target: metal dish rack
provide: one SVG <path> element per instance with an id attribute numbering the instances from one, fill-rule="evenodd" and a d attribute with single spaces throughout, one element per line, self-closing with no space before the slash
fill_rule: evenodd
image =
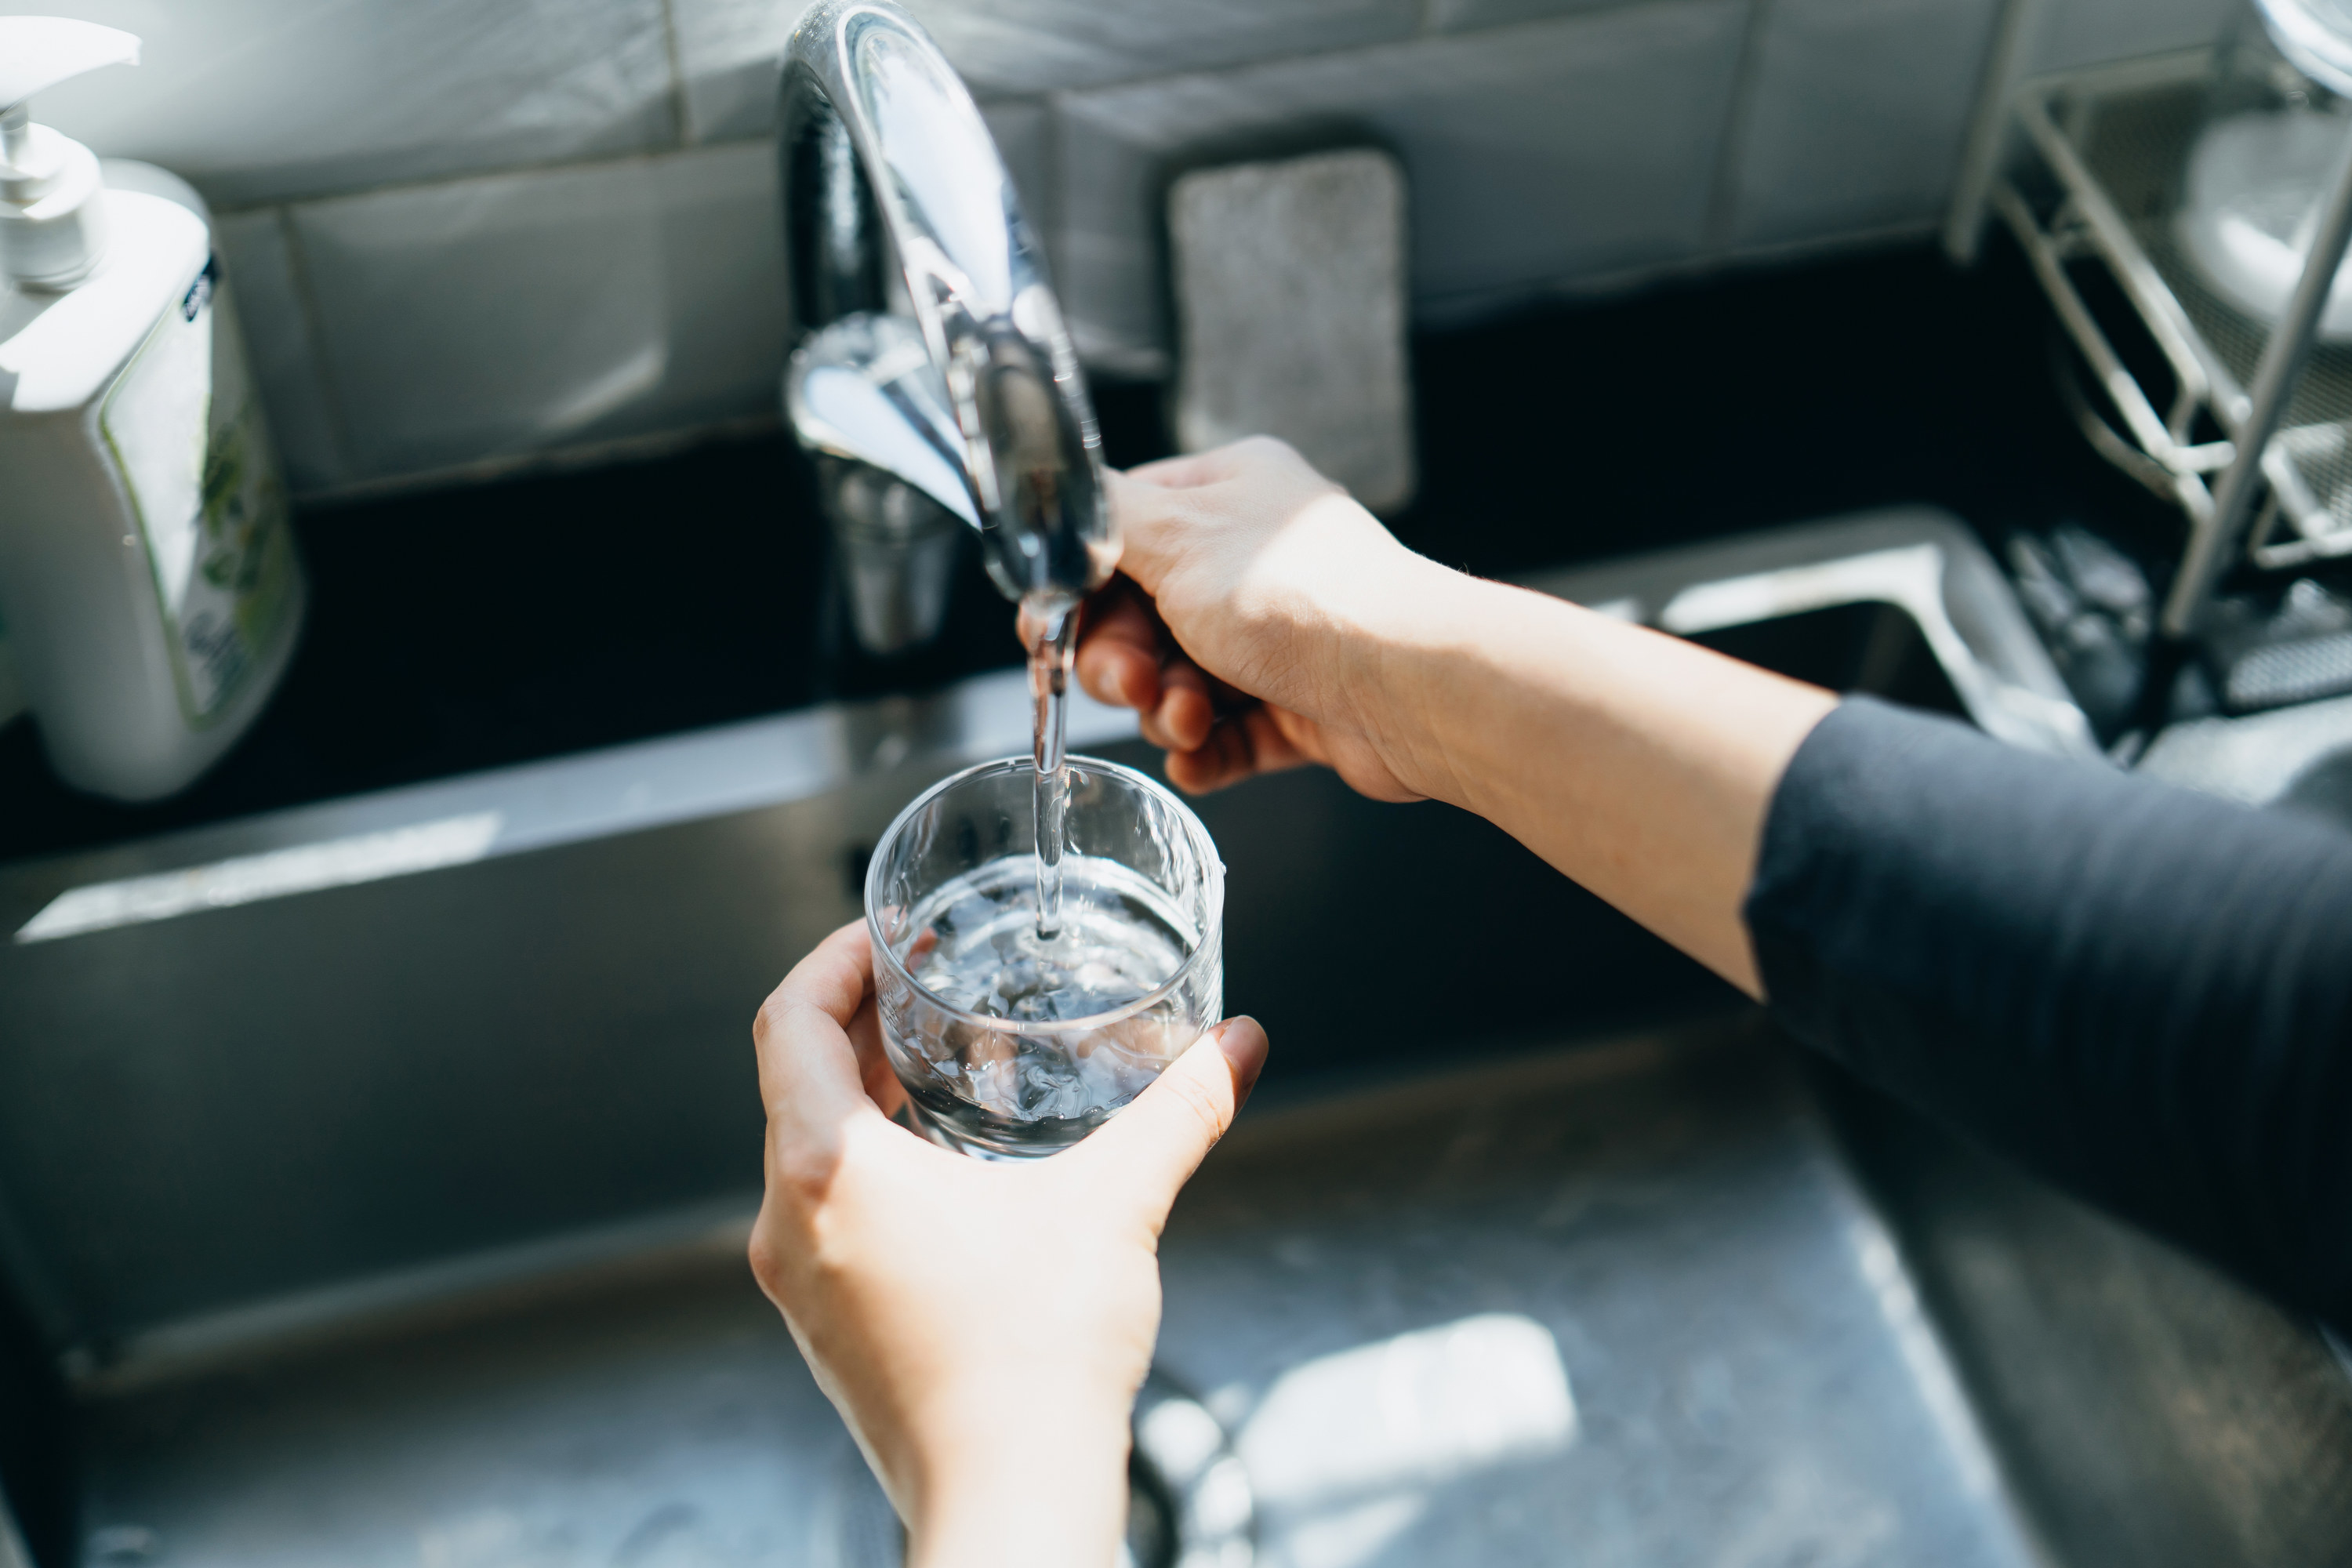
<path id="1" fill-rule="evenodd" d="M 2020 240 L 2082 361 L 2117 417 L 2113 423 L 2095 406 L 2069 364 L 2060 380 L 2087 436 L 2102 454 L 2187 514 L 2189 552 L 2164 611 L 2167 631 L 2189 634 L 2243 527 L 2246 558 L 2263 570 L 2290 570 L 2352 553 L 2352 345 L 2273 342 L 2284 332 L 2235 309 L 2205 283 L 2172 234 L 2179 180 L 2203 115 L 2213 51 L 2200 50 L 2026 82 L 2013 103 L 2025 156 L 1990 189 L 1990 202 Z M 2087 263 L 2105 268 L 2170 374 L 2168 388 L 2137 374 L 2079 287 L 2076 269 Z M 2272 429 L 2256 474 L 2232 474 L 2245 432 L 2261 425 Z"/>

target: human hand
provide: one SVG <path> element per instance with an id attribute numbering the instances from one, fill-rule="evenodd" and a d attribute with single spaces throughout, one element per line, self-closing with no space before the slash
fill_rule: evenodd
<path id="1" fill-rule="evenodd" d="M 1207 791 L 1259 773 L 1317 762 L 1333 767 L 1357 790 L 1384 801 L 1419 798 L 1395 763 L 1382 698 L 1365 679 L 1381 628 L 1412 613 L 1415 582 L 1436 568 L 1402 547 L 1379 521 L 1280 441 L 1259 437 L 1206 453 L 1150 464 L 1112 478 L 1112 500 L 1123 537 L 1120 576 L 1087 605 L 1075 665 L 1081 686 L 1100 700 L 1139 710 L 1144 737 L 1168 751 L 1168 777 L 1187 791 Z"/>
<path id="2" fill-rule="evenodd" d="M 765 1198 L 750 1244 L 752 1269 L 909 1528 L 911 1568 L 982 1563 L 1099 1567 L 1115 1560 L 1124 1521 L 1129 1411 L 1149 1365 L 1161 1309 L 1156 1245 L 1173 1197 L 1245 1100 L 1266 1057 L 1266 1037 L 1252 1019 L 1227 1019 L 1184 1054 L 1151 1087 L 1083 1142 L 1047 1160 L 998 1164 L 950 1154 L 887 1119 L 904 1096 L 881 1049 L 867 932 L 862 921 L 836 931 L 793 970 L 762 1007 L 753 1027 L 768 1121 Z"/>

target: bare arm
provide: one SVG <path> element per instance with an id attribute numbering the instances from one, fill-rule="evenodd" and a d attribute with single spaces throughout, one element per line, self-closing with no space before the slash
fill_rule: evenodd
<path id="1" fill-rule="evenodd" d="M 1149 1364 L 1160 1311 L 1156 1246 L 1173 1196 L 1245 1100 L 1265 1057 L 1265 1035 L 1246 1017 L 1222 1023 L 1098 1132 L 1050 1160 L 1000 1165 L 949 1154 L 887 1118 L 904 1095 L 881 1052 L 866 929 L 861 921 L 840 930 L 793 969 L 762 1007 L 753 1028 L 768 1125 L 765 1198 L 750 1244 L 751 1267 L 908 1527 L 911 1568 L 1100 1568 L 1117 1557 L 1124 1517 L 1129 1408 Z M 1039 1503 L 1038 1478 L 1052 1477 L 1050 1505 Z"/>
<path id="2" fill-rule="evenodd" d="M 1836 702 L 1829 693 L 1537 594 L 1459 574 L 1403 549 L 1374 519 L 1277 442 L 1257 440 L 1135 471 L 1115 492 L 1126 543 L 1124 583 L 1093 611 L 1078 655 L 1079 679 L 1097 698 L 1140 709 L 1148 739 L 1171 749 L 1171 777 L 1199 790 L 1272 769 L 1320 761 L 1376 798 L 1444 800 L 1492 820 L 1561 871 L 1752 994 L 1762 993 L 1741 910 L 1773 791 L 1799 745 Z"/>

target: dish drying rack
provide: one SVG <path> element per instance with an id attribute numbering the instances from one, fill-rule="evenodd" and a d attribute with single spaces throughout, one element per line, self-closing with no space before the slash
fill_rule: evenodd
<path id="1" fill-rule="evenodd" d="M 2352 227 L 2352 179 L 2327 196 L 2312 257 L 2326 277 L 2306 277 L 2277 328 L 2244 313 L 2206 284 L 2172 231 L 2181 172 L 2203 120 L 2211 49 L 2032 79 L 2019 88 L 2012 110 L 2025 155 L 1990 181 L 1988 201 L 2019 239 L 2075 350 L 2117 418 L 2113 422 L 2094 405 L 2071 363 L 2062 363 L 2061 386 L 2095 448 L 2188 517 L 2189 548 L 2163 610 L 2163 630 L 2179 638 L 2195 633 L 2215 582 L 2239 552 L 2261 569 L 2284 572 L 2352 554 L 2352 346 L 2315 342 L 2319 316 Z M 2077 281 L 2083 268 L 2105 270 L 2147 341 L 2127 359 Z M 2241 444 L 2263 431 L 2260 463 L 2240 464 Z M 2159 359 L 2171 385 L 2148 375 Z"/>

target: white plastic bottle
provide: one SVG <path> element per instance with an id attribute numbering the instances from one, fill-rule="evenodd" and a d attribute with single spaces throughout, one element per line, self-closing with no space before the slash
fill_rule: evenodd
<path id="1" fill-rule="evenodd" d="M 138 39 L 126 33 L 67 19 L 0 16 L 0 607 L 24 697 L 56 772 L 74 787 L 127 801 L 152 800 L 182 788 L 218 760 L 260 711 L 289 662 L 306 604 L 282 479 L 255 393 L 205 205 L 183 181 L 150 165 L 98 162 L 88 149 L 29 120 L 26 100 L 36 92 L 98 66 L 137 63 Z"/>

